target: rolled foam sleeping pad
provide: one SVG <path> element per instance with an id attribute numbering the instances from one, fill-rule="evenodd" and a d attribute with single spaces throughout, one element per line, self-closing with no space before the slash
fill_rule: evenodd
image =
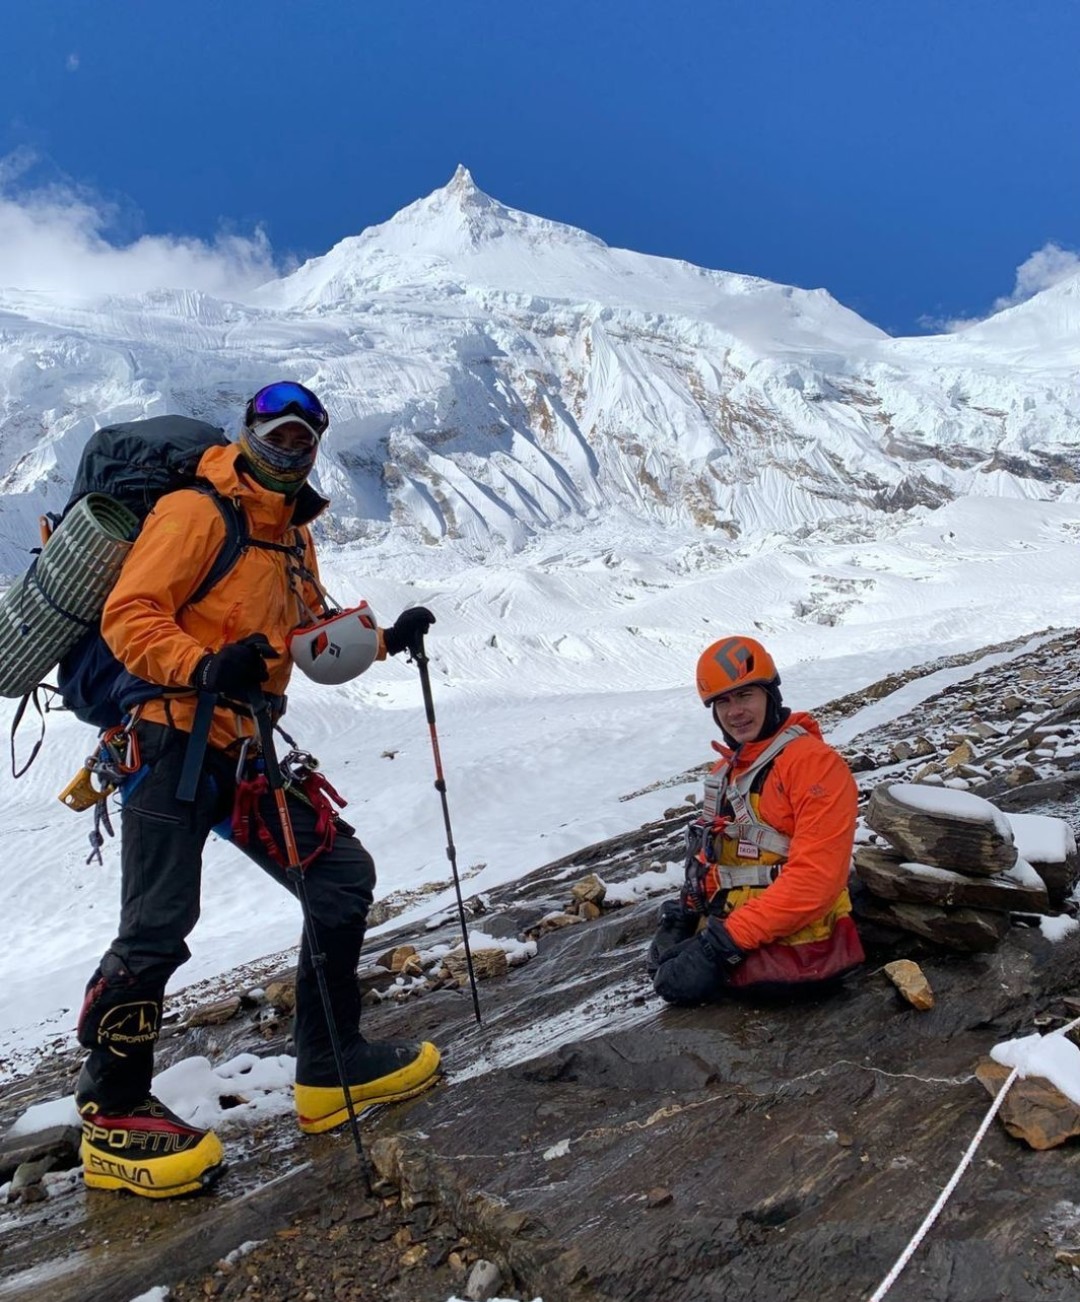
<path id="1" fill-rule="evenodd" d="M 18 698 L 29 692 L 57 664 L 88 627 L 97 620 L 140 525 L 136 515 L 108 495 L 92 493 L 82 498 L 65 516 L 27 572 L 0 597 L 0 696 Z"/>

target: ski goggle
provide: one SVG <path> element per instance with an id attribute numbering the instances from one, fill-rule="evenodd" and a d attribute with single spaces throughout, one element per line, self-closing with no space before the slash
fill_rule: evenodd
<path id="1" fill-rule="evenodd" d="M 279 381 L 260 389 L 249 402 L 245 415 L 245 425 L 254 426 L 262 421 L 290 414 L 297 415 L 312 427 L 320 437 L 329 426 L 329 416 L 319 398 L 303 385 L 290 381 Z"/>

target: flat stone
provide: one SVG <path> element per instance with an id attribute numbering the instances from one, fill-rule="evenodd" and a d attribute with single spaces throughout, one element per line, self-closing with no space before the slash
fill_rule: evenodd
<path id="1" fill-rule="evenodd" d="M 186 1024 L 190 1027 L 220 1025 L 230 1020 L 240 1011 L 242 1004 L 241 996 L 232 996 L 217 1002 L 199 1007 L 191 1011 L 186 1020 Z"/>
<path id="2" fill-rule="evenodd" d="M 987 952 L 995 948 L 1009 931 L 1008 914 L 964 908 L 948 909 L 930 905 L 902 902 L 887 902 L 871 896 L 861 898 L 857 911 L 858 917 L 913 933 L 947 949 L 969 953 Z"/>
<path id="3" fill-rule="evenodd" d="M 1044 912 L 1050 907 L 1047 892 L 1041 881 L 1021 880 L 1007 874 L 977 878 L 929 865 L 908 863 L 900 859 L 897 853 L 861 845 L 854 855 L 855 873 L 873 894 L 883 899 L 935 905 L 940 907 L 959 906 L 1004 911 Z"/>
<path id="4" fill-rule="evenodd" d="M 925 802 L 924 792 L 937 792 L 937 788 L 920 787 L 916 784 L 893 783 L 874 788 L 865 816 L 866 824 L 886 839 L 907 861 L 927 864 L 977 876 L 990 876 L 1011 868 L 1017 858 L 1011 831 L 1004 815 L 987 801 L 973 795 L 954 793 L 953 800 L 939 809 Z"/>
<path id="5" fill-rule="evenodd" d="M 1046 1079 L 1038 1077 L 1018 1077 L 1010 1087 L 997 1116 L 1010 1135 L 1027 1143 L 1029 1147 L 1041 1151 L 1059 1146 L 1080 1133 L 1080 1108 Z M 975 1075 L 991 1096 L 995 1098 L 1012 1070 L 992 1059 L 984 1059 L 976 1066 Z"/>

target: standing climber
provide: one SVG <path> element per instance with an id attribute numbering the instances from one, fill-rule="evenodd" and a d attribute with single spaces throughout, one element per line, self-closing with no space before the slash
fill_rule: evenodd
<path id="1" fill-rule="evenodd" d="M 207 1187 L 223 1166 L 219 1138 L 171 1114 L 150 1092 L 166 982 L 190 954 L 185 941 L 198 919 L 203 848 L 211 829 L 232 817 L 235 839 L 248 857 L 288 889 L 281 818 L 260 766 L 253 705 L 268 701 L 275 718 L 282 711 L 293 658 L 318 681 L 330 681 L 307 663 L 329 647 L 357 673 L 373 661 L 417 645 L 435 618 L 422 606 L 404 611 L 391 628 L 379 629 L 366 606 L 337 612 L 321 587 L 309 524 L 328 504 L 307 482 L 330 419 L 319 398 L 303 385 L 286 380 L 264 387 L 248 402 L 239 441 L 207 450 L 197 465 L 202 491 L 183 489 L 161 496 L 136 540 L 104 608 L 101 633 L 129 676 L 129 777 L 122 791 L 122 897 L 119 930 L 89 982 L 78 1022 L 78 1039 L 89 1051 L 75 1089 L 83 1126 L 82 1153 L 86 1185 L 164 1199 Z M 312 954 L 306 934 L 301 942 L 296 987 L 296 1106 L 301 1130 L 315 1134 L 345 1122 L 348 1108 L 316 979 L 315 962 L 321 960 L 354 1110 L 409 1097 L 434 1082 L 441 1057 L 432 1043 L 367 1042 L 359 1031 L 360 998 L 355 974 L 375 882 L 373 859 L 330 804 L 325 783 L 313 782 L 286 797 L 320 952 Z M 197 592 L 226 540 L 222 501 L 241 510 L 247 541 L 235 565 L 204 595 Z"/>

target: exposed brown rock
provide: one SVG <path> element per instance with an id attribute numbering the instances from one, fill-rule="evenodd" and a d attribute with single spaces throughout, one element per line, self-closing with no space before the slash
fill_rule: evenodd
<path id="1" fill-rule="evenodd" d="M 396 946 L 380 955 L 375 959 L 375 963 L 395 973 L 400 973 L 407 960 L 417 956 L 418 952 L 414 946 L 406 944 Z"/>
<path id="2" fill-rule="evenodd" d="M 1038 780 L 1038 772 L 1027 763 L 1021 763 L 1012 766 L 1006 771 L 1004 779 L 1006 784 L 1010 787 L 1018 787 Z"/>
<path id="3" fill-rule="evenodd" d="M 580 904 L 586 902 L 593 903 L 598 905 L 602 904 L 606 894 L 606 886 L 596 874 L 589 874 L 571 888 L 571 898 Z"/>
<path id="4" fill-rule="evenodd" d="M 969 739 L 963 739 L 945 759 L 946 767 L 955 768 L 960 765 L 970 765 L 974 760 L 977 754 Z"/>
<path id="5" fill-rule="evenodd" d="M 583 923 L 586 920 L 579 916 L 565 912 L 556 912 L 547 915 L 534 925 L 526 929 L 525 936 L 530 939 L 537 939 L 550 932 L 564 927 Z"/>
<path id="6" fill-rule="evenodd" d="M 907 1002 L 917 1009 L 924 1011 L 934 1007 L 934 996 L 929 983 L 918 964 L 911 960 L 901 959 L 886 964 L 882 970 Z"/>
<path id="7" fill-rule="evenodd" d="M 1032 1148 L 1040 1151 L 1060 1146 L 1072 1137 L 1080 1135 L 1080 1108 L 1046 1079 L 1038 1077 L 1018 1077 L 1013 1083 L 997 1115 L 1009 1134 L 1024 1141 Z M 1012 1070 L 992 1059 L 984 1059 L 976 1066 L 975 1075 L 994 1098 Z"/>
<path id="8" fill-rule="evenodd" d="M 279 1011 L 291 1015 L 295 1007 L 295 972 L 267 982 L 264 988 L 264 994 L 269 1004 Z"/>
<path id="9" fill-rule="evenodd" d="M 227 1022 L 237 1014 L 241 1007 L 241 997 L 236 995 L 217 1002 L 199 1007 L 191 1011 L 187 1018 L 187 1025 L 193 1027 L 217 1025 Z"/>
<path id="10" fill-rule="evenodd" d="M 506 975 L 509 967 L 506 952 L 501 948 L 471 948 L 471 954 L 475 976 L 478 981 Z M 466 957 L 463 949 L 458 949 L 446 954 L 443 959 L 443 966 L 452 979 L 468 981 L 468 973 Z"/>

